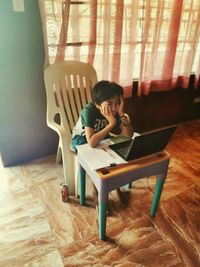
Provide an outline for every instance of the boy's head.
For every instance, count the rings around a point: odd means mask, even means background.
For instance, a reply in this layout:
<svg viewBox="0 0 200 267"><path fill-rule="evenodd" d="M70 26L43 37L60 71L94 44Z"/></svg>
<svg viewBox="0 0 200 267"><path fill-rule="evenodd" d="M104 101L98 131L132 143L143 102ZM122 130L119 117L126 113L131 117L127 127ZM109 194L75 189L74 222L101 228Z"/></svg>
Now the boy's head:
<svg viewBox="0 0 200 267"><path fill-rule="evenodd" d="M111 82L102 80L103 81L98 82L93 88L92 93L92 102L100 106L103 102L113 98L113 97L118 96L123 96L123 94L124 92L122 87L116 83L115 82Z"/></svg>
<svg viewBox="0 0 200 267"><path fill-rule="evenodd" d="M113 115L116 115L119 109L120 104L121 100L120 100L123 95L124 92L122 87L119 85L113 82L105 81L100 81L93 87L92 96L92 100L98 109L101 109L104 105L109 106L111 111Z"/></svg>

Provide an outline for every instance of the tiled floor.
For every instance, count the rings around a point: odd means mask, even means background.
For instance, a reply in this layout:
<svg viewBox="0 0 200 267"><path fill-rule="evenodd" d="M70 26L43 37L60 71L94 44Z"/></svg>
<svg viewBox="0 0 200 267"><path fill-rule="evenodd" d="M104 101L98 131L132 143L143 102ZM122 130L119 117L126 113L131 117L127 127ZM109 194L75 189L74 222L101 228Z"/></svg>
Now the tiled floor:
<svg viewBox="0 0 200 267"><path fill-rule="evenodd" d="M44 267L79 266L111 266L124 267L135 266L139 267L146 266L200 267L200 119L180 124L167 150L171 155L170 166L156 217L152 219L148 214L152 197L152 193L147 186L147 179L143 179L134 183L132 189L123 192L128 202L127 207L122 207L114 191L110 195L111 214L107 221L107 233L109 237L107 241L100 241L98 237L98 224L96 212L92 205L90 180L87 181L87 207L80 207L78 199L71 197L68 203L62 203L59 184L63 177L62 165L55 165L55 155L18 166L7 168L0 167L1 186L0 191L0 267L8 267L12 266L19 267L25 266ZM155 177L151 177L148 182L149 186L154 190Z"/></svg>

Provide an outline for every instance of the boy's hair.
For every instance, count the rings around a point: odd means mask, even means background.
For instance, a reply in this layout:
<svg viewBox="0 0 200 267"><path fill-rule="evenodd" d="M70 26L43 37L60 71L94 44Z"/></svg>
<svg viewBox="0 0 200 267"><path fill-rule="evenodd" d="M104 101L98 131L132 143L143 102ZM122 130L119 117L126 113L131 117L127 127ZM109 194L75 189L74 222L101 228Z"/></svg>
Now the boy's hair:
<svg viewBox="0 0 200 267"><path fill-rule="evenodd" d="M115 82L111 82L103 80L99 82L93 87L92 94L92 102L98 105L99 105L103 102L117 95L122 96L123 96L124 92L122 87L116 83Z"/></svg>

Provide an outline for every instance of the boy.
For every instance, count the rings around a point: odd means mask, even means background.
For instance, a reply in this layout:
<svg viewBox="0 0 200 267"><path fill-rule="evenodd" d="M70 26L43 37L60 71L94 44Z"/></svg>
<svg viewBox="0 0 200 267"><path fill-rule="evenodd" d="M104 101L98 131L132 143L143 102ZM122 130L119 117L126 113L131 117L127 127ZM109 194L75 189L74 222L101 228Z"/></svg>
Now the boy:
<svg viewBox="0 0 200 267"><path fill-rule="evenodd" d="M133 134L133 129L130 123L130 120L128 115L124 113L124 109L123 88L119 85L113 82L105 81L100 81L93 87L92 94L92 101L85 106L81 112L80 117L73 131L72 145L75 149L77 145L88 143L92 147L96 147L102 139L108 138L110 133L117 135L121 135L126 136L131 138ZM97 195L97 191L95 185L93 194L95 207L98 202ZM121 192L119 188L118 193L121 199Z"/></svg>

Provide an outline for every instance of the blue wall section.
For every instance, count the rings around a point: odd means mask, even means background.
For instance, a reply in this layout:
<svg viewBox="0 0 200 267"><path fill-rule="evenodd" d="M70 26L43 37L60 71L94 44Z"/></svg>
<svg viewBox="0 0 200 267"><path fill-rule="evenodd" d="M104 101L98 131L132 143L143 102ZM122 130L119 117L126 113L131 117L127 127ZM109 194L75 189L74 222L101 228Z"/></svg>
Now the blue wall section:
<svg viewBox="0 0 200 267"><path fill-rule="evenodd" d="M1 39L0 44L0 151L4 166L12 165L55 153L57 144L57 137L46 125L46 98L43 75L44 52L42 30L39 9L37 0L25 0L25 12L13 12L12 0L0 0L0 35Z"/></svg>

